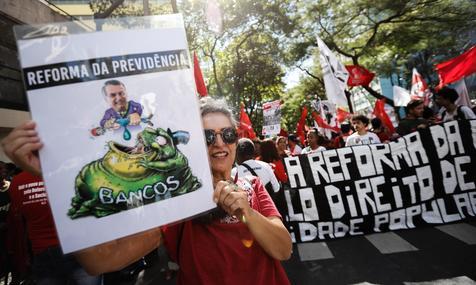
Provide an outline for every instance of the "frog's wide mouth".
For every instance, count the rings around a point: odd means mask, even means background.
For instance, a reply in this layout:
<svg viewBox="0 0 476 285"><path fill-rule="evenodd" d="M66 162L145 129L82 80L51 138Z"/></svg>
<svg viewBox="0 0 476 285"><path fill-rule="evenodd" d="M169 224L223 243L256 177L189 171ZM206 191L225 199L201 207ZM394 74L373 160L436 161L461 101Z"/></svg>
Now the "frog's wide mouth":
<svg viewBox="0 0 476 285"><path fill-rule="evenodd" d="M141 136L139 136L137 140L137 143L133 146L129 146L123 145L113 141L110 143L110 147L114 149L115 151L120 152L124 154L133 156L138 155L150 154L153 150L152 148L144 145L143 141Z"/></svg>
<svg viewBox="0 0 476 285"><path fill-rule="evenodd" d="M102 162L105 168L110 172L116 175L127 178L134 179L141 177L146 174L148 170L141 165L141 162L148 159L155 159L156 155L152 152L149 153L145 152L135 152L134 149L136 147L128 147L112 141L108 143L110 149L103 158Z"/></svg>

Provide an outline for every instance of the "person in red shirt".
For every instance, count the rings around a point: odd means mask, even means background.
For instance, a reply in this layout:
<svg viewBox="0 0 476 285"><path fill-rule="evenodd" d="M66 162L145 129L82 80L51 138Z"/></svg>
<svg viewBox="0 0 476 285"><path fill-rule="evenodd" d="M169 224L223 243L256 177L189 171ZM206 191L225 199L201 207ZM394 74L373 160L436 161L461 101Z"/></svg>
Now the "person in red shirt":
<svg viewBox="0 0 476 285"><path fill-rule="evenodd" d="M379 138L382 143L386 143L390 141L391 137L387 129L384 125L383 127L382 121L378 118L376 117L371 120L371 123L372 127L371 132L375 133Z"/></svg>
<svg viewBox="0 0 476 285"><path fill-rule="evenodd" d="M10 187L11 209L9 214L21 216L25 220L28 235L31 245L33 253L33 276L37 285L48 284L66 284L70 281L74 281L76 285L97 285L101 284L101 278L88 275L75 259L73 255L63 255L59 243L50 207L48 203L47 196L42 178L24 171L13 177Z"/></svg>
<svg viewBox="0 0 476 285"><path fill-rule="evenodd" d="M273 167L274 173L277 179L282 183L287 183L288 179L282 160L278 153L278 150L275 143L271 139L267 139L261 142L261 160L268 163Z"/></svg>
<svg viewBox="0 0 476 285"><path fill-rule="evenodd" d="M248 284L267 285L290 284L285 272L279 261L289 259L292 251L292 241L289 233L283 224L279 213L266 190L258 178L231 178L231 172L235 158L237 142L236 123L224 101L216 100L210 97L203 97L201 101L201 112L214 186L213 201L217 203L217 209L205 218L189 220L163 230L164 239L161 230L157 228L113 241L78 252L76 256L88 272L95 274L118 270L140 258L159 246L163 239L171 257L176 260L180 267L177 279L177 284ZM13 161L41 174L38 157L35 153L42 145L35 130L35 124L30 122L16 128L3 142L4 151Z"/></svg>

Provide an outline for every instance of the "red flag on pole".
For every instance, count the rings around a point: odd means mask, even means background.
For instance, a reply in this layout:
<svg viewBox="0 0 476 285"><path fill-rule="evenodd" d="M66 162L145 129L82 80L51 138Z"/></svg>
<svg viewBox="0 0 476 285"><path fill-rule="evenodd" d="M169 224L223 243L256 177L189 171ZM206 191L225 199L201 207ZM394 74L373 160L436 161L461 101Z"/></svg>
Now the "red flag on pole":
<svg viewBox="0 0 476 285"><path fill-rule="evenodd" d="M392 134L396 131L392 123L390 118L386 112L384 107L385 105L385 99L378 99L375 103L373 114L378 118L379 118L389 131L391 135Z"/></svg>
<svg viewBox="0 0 476 285"><path fill-rule="evenodd" d="M256 138L256 134L253 129L251 121L249 118L248 114L246 113L244 109L244 105L242 103L241 107L240 116L240 120L238 129L238 133L240 138L246 137L247 138L254 139Z"/></svg>
<svg viewBox="0 0 476 285"><path fill-rule="evenodd" d="M196 53L194 51L194 60L193 58L194 64L194 75L196 86L197 91L200 96L200 97L204 97L208 95L207 89L204 81L203 77L198 60Z"/></svg>
<svg viewBox="0 0 476 285"><path fill-rule="evenodd" d="M440 81L438 88L441 88L447 84L457 81L464 77L476 72L476 46L472 46L469 50L462 54L454 58L442 63L436 65L436 69L439 75Z"/></svg>
<svg viewBox="0 0 476 285"><path fill-rule="evenodd" d="M341 123L346 120L346 119L350 117L351 114L343 109L342 109L338 107L337 110L336 114L336 118L339 123Z"/></svg>
<svg viewBox="0 0 476 285"><path fill-rule="evenodd" d="M335 132L340 132L340 128L339 128L336 126L331 126L320 116L315 112L312 112L312 115L314 119L317 123L319 127L329 129Z"/></svg>
<svg viewBox="0 0 476 285"><path fill-rule="evenodd" d="M358 65L347 65L349 66L345 66L349 73L349 76L347 81L347 85L350 86L368 86L370 82L371 82L375 75L375 74L369 71L363 67Z"/></svg>
<svg viewBox="0 0 476 285"><path fill-rule="evenodd" d="M302 144L305 145L305 123L308 111L305 105L302 110L300 119L298 122L296 129L296 133L298 137L299 137Z"/></svg>

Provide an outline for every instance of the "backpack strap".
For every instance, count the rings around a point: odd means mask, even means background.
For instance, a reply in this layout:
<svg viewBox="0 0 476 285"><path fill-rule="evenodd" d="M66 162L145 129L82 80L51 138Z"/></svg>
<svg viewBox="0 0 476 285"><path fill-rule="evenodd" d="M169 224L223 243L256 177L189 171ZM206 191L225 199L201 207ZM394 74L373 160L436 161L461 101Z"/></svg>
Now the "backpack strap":
<svg viewBox="0 0 476 285"><path fill-rule="evenodd" d="M465 113L462 110L463 105L459 105L457 108L457 114L458 118L456 119L462 120L466 119Z"/></svg>
<svg viewBox="0 0 476 285"><path fill-rule="evenodd" d="M270 180L268 183L264 185L264 186L270 195L272 195L274 193L274 189L272 184ZM257 174L250 166L243 162L241 165L243 165L247 170L248 168L249 172L253 174L253 176L260 178L259 177Z"/></svg>
<svg viewBox="0 0 476 285"><path fill-rule="evenodd" d="M466 119L466 115L465 114L462 110L463 105L458 105L457 108L456 116L452 118L455 120L462 120ZM444 110L441 115L442 120L444 118L446 114L446 110Z"/></svg>
<svg viewBox="0 0 476 285"><path fill-rule="evenodd" d="M244 161L241 165L245 167L250 173L253 173L251 174L257 177L259 177L255 171L248 165L247 165Z"/></svg>

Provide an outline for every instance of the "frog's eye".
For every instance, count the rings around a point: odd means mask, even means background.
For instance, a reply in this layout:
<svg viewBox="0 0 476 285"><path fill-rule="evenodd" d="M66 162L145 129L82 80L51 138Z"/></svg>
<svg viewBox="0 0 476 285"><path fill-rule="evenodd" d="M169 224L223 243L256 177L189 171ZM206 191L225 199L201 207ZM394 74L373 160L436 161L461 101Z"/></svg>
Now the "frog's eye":
<svg viewBox="0 0 476 285"><path fill-rule="evenodd" d="M158 136L155 141L161 146L165 145L167 144L167 140L166 138L162 136Z"/></svg>

